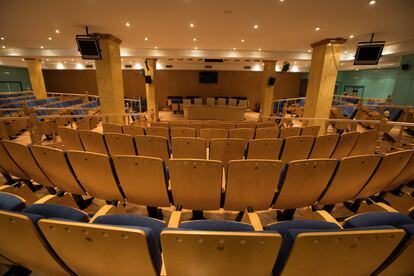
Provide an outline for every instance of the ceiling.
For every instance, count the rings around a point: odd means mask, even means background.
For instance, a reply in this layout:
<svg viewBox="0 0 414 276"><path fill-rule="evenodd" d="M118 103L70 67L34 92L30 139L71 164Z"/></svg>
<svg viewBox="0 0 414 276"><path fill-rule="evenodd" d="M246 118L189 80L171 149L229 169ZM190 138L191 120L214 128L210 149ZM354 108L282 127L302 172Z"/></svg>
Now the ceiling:
<svg viewBox="0 0 414 276"><path fill-rule="evenodd" d="M401 55L414 52L414 29L411 24L414 8L414 0L376 0L376 5L370 5L368 0L180 0L124 0L120 1L102 0L38 0L34 1L20 0L0 0L0 37L4 38L0 42L0 62L7 64L11 61L18 63L22 57L47 57L56 62L65 58L78 58L79 54L76 48L75 35L85 33L85 26L89 26L89 32L110 33L122 39L121 54L126 60L147 57L158 57L164 59L216 57L233 59L271 59L297 61L306 66L311 58L310 44L328 38L344 37L348 39L341 54L342 63L351 65L357 41L369 41L371 32L375 32L375 40L386 40L386 45L383 54L390 57L381 64L386 66L396 62ZM321 27L318 32L314 27ZM393 62L388 61L393 56Z"/></svg>

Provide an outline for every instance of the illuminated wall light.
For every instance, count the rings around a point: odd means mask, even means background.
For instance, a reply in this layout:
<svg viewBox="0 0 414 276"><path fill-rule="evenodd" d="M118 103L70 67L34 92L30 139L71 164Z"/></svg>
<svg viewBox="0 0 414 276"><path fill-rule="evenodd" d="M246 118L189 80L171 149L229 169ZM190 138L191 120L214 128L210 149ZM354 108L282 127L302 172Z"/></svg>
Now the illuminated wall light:
<svg viewBox="0 0 414 276"><path fill-rule="evenodd" d="M41 49L44 49L44 46L40 46Z"/></svg>
<svg viewBox="0 0 414 276"><path fill-rule="evenodd" d="M260 48L257 50L262 51L262 49Z"/></svg>
<svg viewBox="0 0 414 276"><path fill-rule="evenodd" d="M7 47L4 45L2 45L2 49L5 49Z"/></svg>
<svg viewBox="0 0 414 276"><path fill-rule="evenodd" d="M141 64L137 63L134 65L134 69L139 70L143 69L142 68Z"/></svg>
<svg viewBox="0 0 414 276"><path fill-rule="evenodd" d="M148 37L145 37L144 40L147 41L148 41Z"/></svg>
<svg viewBox="0 0 414 276"><path fill-rule="evenodd" d="M194 47L195 50L198 50L198 47Z"/></svg>
<svg viewBox="0 0 414 276"><path fill-rule="evenodd" d="M308 52L309 53L311 53L313 51L309 49Z"/></svg>
<svg viewBox="0 0 414 276"><path fill-rule="evenodd" d="M83 65L81 63L77 63L76 65L76 69L80 70L84 69Z"/></svg>
<svg viewBox="0 0 414 276"><path fill-rule="evenodd" d="M1 40L5 40L5 38L3 37L0 38Z"/></svg>
<svg viewBox="0 0 414 276"><path fill-rule="evenodd" d="M131 24L128 22L126 22L125 25L126 27L130 27Z"/></svg>
<svg viewBox="0 0 414 276"><path fill-rule="evenodd" d="M376 3L376 1L374 0L370 0L369 3L369 5L375 5Z"/></svg>
<svg viewBox="0 0 414 276"><path fill-rule="evenodd" d="M233 48L233 51L236 51L236 48Z"/></svg>
<svg viewBox="0 0 414 276"><path fill-rule="evenodd" d="M58 63L56 68L60 70L65 69L64 65L62 63Z"/></svg>
<svg viewBox="0 0 414 276"><path fill-rule="evenodd" d="M254 25L253 27L254 29L258 29L260 27L258 25Z"/></svg>
<svg viewBox="0 0 414 276"><path fill-rule="evenodd" d="M193 38L194 43L196 41L198 40L195 38Z"/></svg>
<svg viewBox="0 0 414 276"><path fill-rule="evenodd" d="M162 68L162 65L158 63L156 65L156 69L159 70L163 69Z"/></svg>
<svg viewBox="0 0 414 276"><path fill-rule="evenodd" d="M52 40L52 37L48 37L48 40Z"/></svg>
<svg viewBox="0 0 414 276"><path fill-rule="evenodd" d="M299 70L297 66L293 66L291 70L291 72L299 72Z"/></svg>
<svg viewBox="0 0 414 276"><path fill-rule="evenodd" d="M241 39L241 42L244 43L246 41L243 39Z"/></svg>
<svg viewBox="0 0 414 276"><path fill-rule="evenodd" d="M321 27L317 26L315 27L315 31L320 31L321 29Z"/></svg>
<svg viewBox="0 0 414 276"><path fill-rule="evenodd" d="M155 46L154 49L158 49L158 46Z"/></svg>
<svg viewBox="0 0 414 276"><path fill-rule="evenodd" d="M190 28L194 28L195 26L195 24L191 23L189 24Z"/></svg>
<svg viewBox="0 0 414 276"><path fill-rule="evenodd" d="M59 34L60 32L61 31L57 29L56 28L55 33Z"/></svg>
<svg viewBox="0 0 414 276"><path fill-rule="evenodd" d="M260 65L258 64L257 64L253 66L252 70L255 71L261 71L262 69Z"/></svg>
<svg viewBox="0 0 414 276"><path fill-rule="evenodd" d="M354 35L352 33L349 37L349 39L353 39L354 37Z"/></svg>

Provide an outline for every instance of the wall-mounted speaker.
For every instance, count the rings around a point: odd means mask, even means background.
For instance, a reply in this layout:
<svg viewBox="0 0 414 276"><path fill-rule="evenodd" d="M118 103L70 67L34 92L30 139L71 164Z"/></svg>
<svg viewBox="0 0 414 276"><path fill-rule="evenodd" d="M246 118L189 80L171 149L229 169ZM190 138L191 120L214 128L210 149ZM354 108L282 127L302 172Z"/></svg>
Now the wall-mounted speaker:
<svg viewBox="0 0 414 276"><path fill-rule="evenodd" d="M402 64L401 66L401 70L406 71L410 69L410 64Z"/></svg>
<svg viewBox="0 0 414 276"><path fill-rule="evenodd" d="M275 82L276 79L274 77L270 77L268 80L268 86L274 86Z"/></svg>
<svg viewBox="0 0 414 276"><path fill-rule="evenodd" d="M151 76L147 75L145 77L145 83L147 84L151 84L152 83L152 79Z"/></svg>

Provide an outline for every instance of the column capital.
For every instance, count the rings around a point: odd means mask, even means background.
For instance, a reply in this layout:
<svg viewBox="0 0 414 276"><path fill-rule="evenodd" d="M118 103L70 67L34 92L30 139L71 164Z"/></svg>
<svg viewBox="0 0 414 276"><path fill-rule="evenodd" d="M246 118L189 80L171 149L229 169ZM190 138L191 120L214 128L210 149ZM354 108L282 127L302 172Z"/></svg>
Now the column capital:
<svg viewBox="0 0 414 276"><path fill-rule="evenodd" d="M345 43L347 40L343 38L327 38L329 39L325 39L318 42L312 43L311 46L313 48L320 46L331 44L337 44L341 45Z"/></svg>
<svg viewBox="0 0 414 276"><path fill-rule="evenodd" d="M99 37L99 39L111 40L116 43L119 44L121 44L122 40L118 38L111 34L94 33L93 35L95 35Z"/></svg>

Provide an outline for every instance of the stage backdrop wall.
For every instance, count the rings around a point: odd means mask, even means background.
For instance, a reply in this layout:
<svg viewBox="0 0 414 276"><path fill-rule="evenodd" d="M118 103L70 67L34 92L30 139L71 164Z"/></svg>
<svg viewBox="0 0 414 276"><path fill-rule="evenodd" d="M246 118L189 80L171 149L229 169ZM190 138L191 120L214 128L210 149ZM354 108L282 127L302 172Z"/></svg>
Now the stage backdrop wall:
<svg viewBox="0 0 414 276"><path fill-rule="evenodd" d="M214 84L199 84L199 71L187 70L161 70L157 72L156 87L157 101L160 108L165 107L167 96L199 96L204 98L218 96L242 96L247 97L250 103L250 107L254 108L260 101L261 72L225 71L218 72L218 83ZM52 92L85 93L87 90L90 95L97 95L96 75L94 70L43 70L47 90ZM295 97L298 97L301 77L303 73L277 73L275 91L275 99ZM135 99L139 96L145 97L145 86L144 79L138 70L123 70L123 77L125 98L131 98Z"/></svg>

